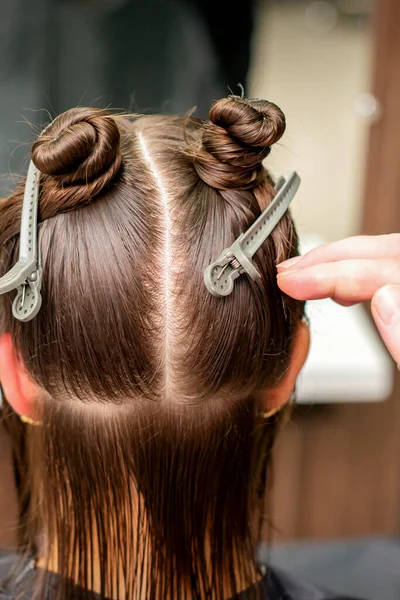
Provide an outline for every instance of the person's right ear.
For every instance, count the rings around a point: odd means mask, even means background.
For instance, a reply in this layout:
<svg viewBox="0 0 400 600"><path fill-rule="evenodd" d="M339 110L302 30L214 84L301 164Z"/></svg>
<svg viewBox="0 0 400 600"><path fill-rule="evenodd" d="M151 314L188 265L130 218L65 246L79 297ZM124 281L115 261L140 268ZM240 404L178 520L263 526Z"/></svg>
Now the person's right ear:
<svg viewBox="0 0 400 600"><path fill-rule="evenodd" d="M38 406L38 399L40 396L40 387L33 381L16 353L10 333L5 333L0 336L0 382L7 401L18 414L34 420L37 418Z"/></svg>
<svg viewBox="0 0 400 600"><path fill-rule="evenodd" d="M291 362L286 373L277 386L266 390L263 394L263 409L267 411L273 411L278 410L284 406L289 400L295 388L296 380L307 358L310 345L310 334L308 324L302 320L298 325L293 345Z"/></svg>

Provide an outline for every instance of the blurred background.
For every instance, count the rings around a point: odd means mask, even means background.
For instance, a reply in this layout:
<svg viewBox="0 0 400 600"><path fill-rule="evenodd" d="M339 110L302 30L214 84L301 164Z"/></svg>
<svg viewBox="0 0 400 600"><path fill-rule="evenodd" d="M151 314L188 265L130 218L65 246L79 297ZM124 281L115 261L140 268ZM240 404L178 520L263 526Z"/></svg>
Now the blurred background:
<svg viewBox="0 0 400 600"><path fill-rule="evenodd" d="M303 251L319 242L362 233L400 232L400 2L396 0L243 0L238 8L230 1L192 0L0 0L0 193L5 194L17 176L26 170L30 142L35 138L37 127L72 105L96 105L142 112L184 113L197 105L197 115L206 117L211 101L232 92L240 95L242 84L247 96L259 96L276 102L287 115L287 132L280 144L274 147L267 165L275 176L297 170L303 181L293 206ZM339 540L369 536L398 537L400 528L400 383L363 307L344 309L328 301L309 307L314 344L298 388L299 407L277 444L272 504L275 543L305 540ZM17 509L12 462L5 432L0 433L0 546L14 544Z"/></svg>

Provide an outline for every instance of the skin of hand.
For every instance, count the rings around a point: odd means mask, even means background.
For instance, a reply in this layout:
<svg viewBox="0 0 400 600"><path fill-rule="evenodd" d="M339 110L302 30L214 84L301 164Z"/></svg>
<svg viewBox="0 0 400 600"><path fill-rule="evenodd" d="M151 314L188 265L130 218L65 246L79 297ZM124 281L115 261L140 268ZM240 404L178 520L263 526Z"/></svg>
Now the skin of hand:
<svg viewBox="0 0 400 600"><path fill-rule="evenodd" d="M289 296L301 300L311 300L329 297L340 304L347 306L366 301L371 301L371 311L378 330L385 344L396 363L400 364L400 233L377 236L357 236L326 244L313 249L303 256L294 258L277 265L278 274L277 279L280 289Z"/></svg>

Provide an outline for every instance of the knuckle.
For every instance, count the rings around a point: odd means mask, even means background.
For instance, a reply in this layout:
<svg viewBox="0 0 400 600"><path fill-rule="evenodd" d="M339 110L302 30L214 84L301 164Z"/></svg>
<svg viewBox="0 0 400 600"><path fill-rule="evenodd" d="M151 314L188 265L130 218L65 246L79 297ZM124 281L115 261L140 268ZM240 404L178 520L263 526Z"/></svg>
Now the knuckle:
<svg viewBox="0 0 400 600"><path fill-rule="evenodd" d="M400 262L400 233L394 233L389 235L390 239L390 244L393 249L393 256L394 256L396 260Z"/></svg>

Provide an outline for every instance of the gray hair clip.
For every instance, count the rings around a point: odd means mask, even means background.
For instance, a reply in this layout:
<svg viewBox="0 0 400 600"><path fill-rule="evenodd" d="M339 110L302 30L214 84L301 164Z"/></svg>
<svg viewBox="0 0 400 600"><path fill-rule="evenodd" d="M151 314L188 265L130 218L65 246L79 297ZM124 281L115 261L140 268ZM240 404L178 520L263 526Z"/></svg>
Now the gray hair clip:
<svg viewBox="0 0 400 600"><path fill-rule="evenodd" d="M247 273L254 281L262 277L251 259L271 233L285 213L294 197L300 185L300 177L294 172L289 176L287 182L282 176L277 182L275 188L277 193L274 199L249 228L246 232L242 233L230 247L222 251L217 260L204 269L204 282L209 292L215 296L227 296L232 292L235 279L243 273Z"/></svg>
<svg viewBox="0 0 400 600"><path fill-rule="evenodd" d="M23 322L27 322L35 317L40 309L42 301L40 292L42 275L38 237L38 226L37 219L40 176L40 172L31 161L29 167L26 181L21 218L19 256L18 261L0 280L0 295L16 289L17 294L13 302L12 309L14 317Z"/></svg>

